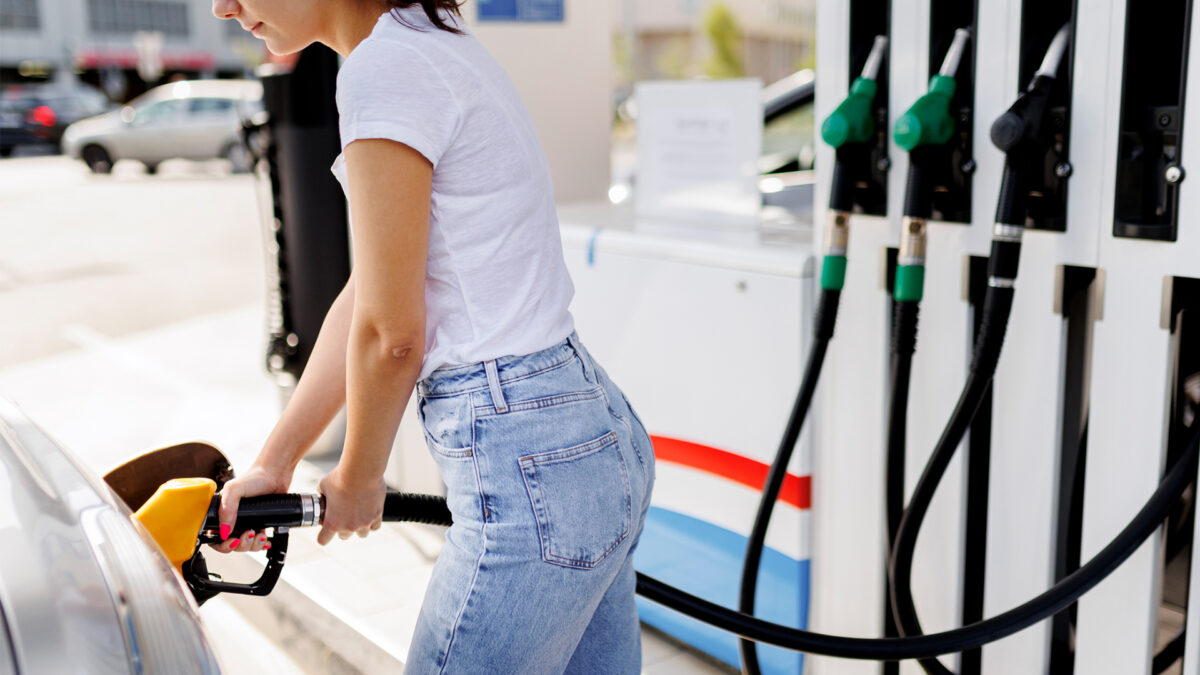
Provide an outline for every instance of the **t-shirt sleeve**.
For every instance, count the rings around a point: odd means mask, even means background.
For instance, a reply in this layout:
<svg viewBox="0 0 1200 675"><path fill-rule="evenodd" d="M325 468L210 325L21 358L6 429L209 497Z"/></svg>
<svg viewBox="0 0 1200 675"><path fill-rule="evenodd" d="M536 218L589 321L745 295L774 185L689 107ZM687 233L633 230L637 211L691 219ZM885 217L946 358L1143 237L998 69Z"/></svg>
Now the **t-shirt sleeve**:
<svg viewBox="0 0 1200 675"><path fill-rule="evenodd" d="M340 117L340 133L343 147L360 139L389 139L408 145L423 155L436 167L455 138L462 115L461 109L447 82L426 57L413 47L385 40L367 40L356 47L339 71L337 79L337 99Z"/></svg>

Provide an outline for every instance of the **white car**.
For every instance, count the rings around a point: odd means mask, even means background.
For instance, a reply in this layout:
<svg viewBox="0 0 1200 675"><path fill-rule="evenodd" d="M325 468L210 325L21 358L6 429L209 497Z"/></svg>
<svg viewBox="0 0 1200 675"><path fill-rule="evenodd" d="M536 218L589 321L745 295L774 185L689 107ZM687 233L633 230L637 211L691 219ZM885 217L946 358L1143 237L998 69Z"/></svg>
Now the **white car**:
<svg viewBox="0 0 1200 675"><path fill-rule="evenodd" d="M262 112L262 84L252 80L195 80L174 82L151 89L119 110L79 121L69 126L63 134L62 144L64 155L83 160L94 173L108 173L119 159L133 159L143 162L151 174L163 160L176 158L199 160L222 158L230 160L237 172L250 171L251 156L242 139L242 122Z"/></svg>

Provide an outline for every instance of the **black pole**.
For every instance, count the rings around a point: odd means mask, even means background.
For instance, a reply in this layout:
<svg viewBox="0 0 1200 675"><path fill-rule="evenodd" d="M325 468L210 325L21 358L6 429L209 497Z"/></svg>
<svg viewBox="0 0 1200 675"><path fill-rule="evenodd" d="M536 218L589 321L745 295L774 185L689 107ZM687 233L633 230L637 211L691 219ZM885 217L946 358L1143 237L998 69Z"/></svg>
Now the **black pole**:
<svg viewBox="0 0 1200 675"><path fill-rule="evenodd" d="M343 191L329 169L340 151L336 93L337 54L323 45L313 45L302 51L292 72L263 76L264 106L268 114L271 146L268 152L276 222L266 223L277 243L279 325L273 326L267 362L272 372L287 372L298 378L310 355L325 315L350 276L350 259L347 210Z"/></svg>

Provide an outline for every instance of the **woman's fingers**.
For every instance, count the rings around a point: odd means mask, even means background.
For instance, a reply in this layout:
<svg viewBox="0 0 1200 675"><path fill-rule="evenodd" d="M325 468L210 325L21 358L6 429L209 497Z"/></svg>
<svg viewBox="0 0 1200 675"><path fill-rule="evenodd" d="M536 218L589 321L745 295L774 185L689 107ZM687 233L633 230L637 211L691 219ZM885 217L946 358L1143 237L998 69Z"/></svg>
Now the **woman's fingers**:
<svg viewBox="0 0 1200 675"><path fill-rule="evenodd" d="M382 525L382 521L376 521L370 525L361 527L356 530L342 529L334 529L327 526L322 527L317 536L317 543L323 546L332 541L335 535L342 540L347 540L356 534L361 538L365 538L373 531L380 529ZM253 548L249 550L260 550L257 548ZM268 544L265 548L270 548Z"/></svg>
<svg viewBox="0 0 1200 675"><path fill-rule="evenodd" d="M221 500L218 512L220 527L220 535L223 542L227 541L234 526L243 489L239 481L233 480L226 484L221 494Z"/></svg>
<svg viewBox="0 0 1200 675"><path fill-rule="evenodd" d="M221 553L240 552L256 552L271 549L271 544L265 533L257 533L253 531L247 531L236 537L233 537L217 545L211 545L211 548Z"/></svg>

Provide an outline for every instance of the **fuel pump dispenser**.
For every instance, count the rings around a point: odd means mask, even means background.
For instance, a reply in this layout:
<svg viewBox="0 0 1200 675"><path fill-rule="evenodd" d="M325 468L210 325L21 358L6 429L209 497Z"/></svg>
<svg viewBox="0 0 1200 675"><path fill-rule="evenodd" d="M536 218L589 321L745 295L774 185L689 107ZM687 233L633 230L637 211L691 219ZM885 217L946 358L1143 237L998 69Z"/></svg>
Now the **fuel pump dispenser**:
<svg viewBox="0 0 1200 675"><path fill-rule="evenodd" d="M913 364L913 396L906 437L910 453L924 446L933 410L946 410L935 385L965 361L963 348L999 325L983 319L997 310L998 266L1012 265L1013 256L986 257L997 225L1021 225L1020 291L1012 295L1005 349L974 423L963 428L964 466L951 462L914 553L911 604L936 631L995 615L1087 569L1149 495L1165 468L1178 467L1182 424L1177 404L1190 370L1186 309L1200 266L1200 238L1187 234L1188 107L1184 98L1192 39L1190 2L1145 5L1117 0L1084 3L1009 1L979 3L976 27L975 117L980 138L1035 78L1063 23L1072 27L1044 107L1037 151L1020 160L1020 212L993 216L991 204L1011 203L1013 165L989 147L976 149L970 227L929 238L961 271L961 294L940 292L959 285L957 278L930 269L923 311L922 348ZM1179 622L1196 631L1197 563L1181 532L1196 533L1186 499L1171 518L1165 542L1131 547L1128 561L1069 611L943 664L956 672L1148 673L1180 660L1185 673L1200 667L1198 637L1179 634ZM881 465L859 446L867 435L885 439L886 407L872 393L886 388L890 378L883 356L839 359L846 338L831 348L824 389L819 393L814 483L835 495L814 493L813 629L865 635L879 629L867 611L838 612L852 597L857 608L871 592L832 564L864 550L845 533L884 532L884 513L869 496ZM923 28L938 10L934 2L893 2L892 91L910 87L924 65L916 47L933 42ZM838 74L853 24L835 1L819 5L820 35L847 35L842 43L819 45L820 79ZM880 327L881 308L847 293L839 332L845 337L849 325ZM813 673L877 672L879 667L813 658ZM995 129L1002 145L1007 124L1027 115L1037 97L1028 96ZM859 393L857 408L835 383L852 382ZM1159 620L1160 601L1180 620ZM907 490L919 493L910 470Z"/></svg>

